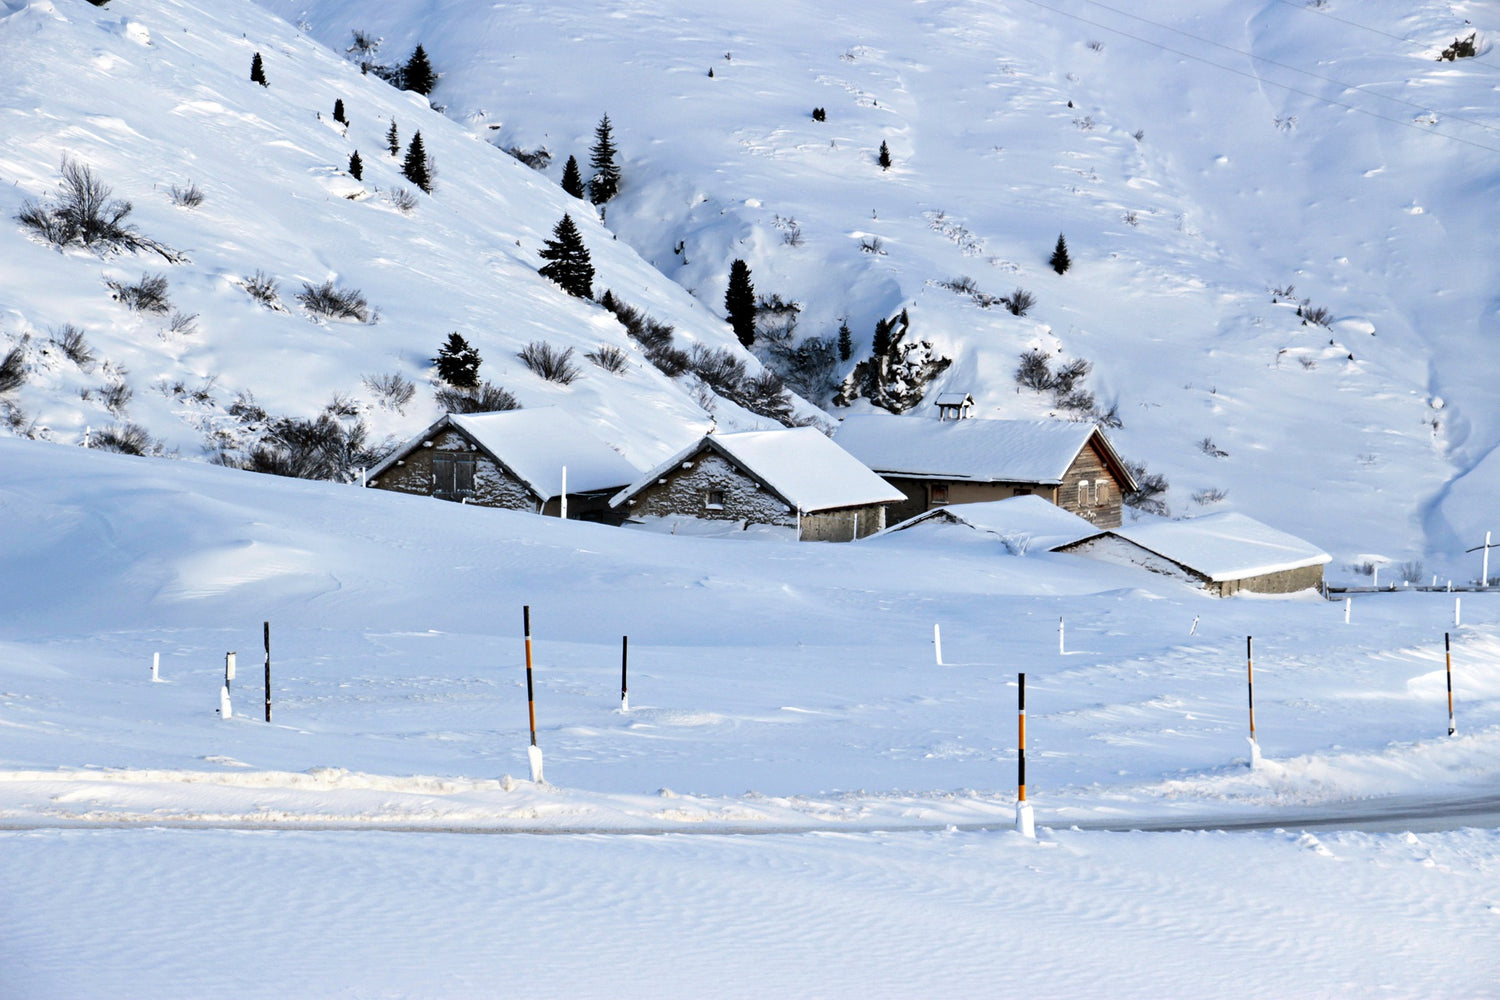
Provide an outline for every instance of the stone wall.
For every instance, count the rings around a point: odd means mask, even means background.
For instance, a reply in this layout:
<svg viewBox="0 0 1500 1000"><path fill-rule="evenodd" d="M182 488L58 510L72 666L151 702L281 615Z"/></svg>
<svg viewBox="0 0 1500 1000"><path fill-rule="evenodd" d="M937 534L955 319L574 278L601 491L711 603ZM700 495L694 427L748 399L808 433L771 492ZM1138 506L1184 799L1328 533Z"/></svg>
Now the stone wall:
<svg viewBox="0 0 1500 1000"><path fill-rule="evenodd" d="M371 487L431 497L434 493L433 456L440 454L463 453L475 457L474 491L472 496L464 498L468 503L519 510L537 511L540 500L530 489L474 447L466 437L449 428L438 432L435 437L419 446L369 484Z"/></svg>
<svg viewBox="0 0 1500 1000"><path fill-rule="evenodd" d="M637 494L627 509L631 517L661 517L684 516L713 520L735 521L795 527L797 520L796 510L789 510L786 504L718 454L704 449L695 453L684 462L690 467L672 470ZM722 503L710 504L710 494L722 494Z"/></svg>

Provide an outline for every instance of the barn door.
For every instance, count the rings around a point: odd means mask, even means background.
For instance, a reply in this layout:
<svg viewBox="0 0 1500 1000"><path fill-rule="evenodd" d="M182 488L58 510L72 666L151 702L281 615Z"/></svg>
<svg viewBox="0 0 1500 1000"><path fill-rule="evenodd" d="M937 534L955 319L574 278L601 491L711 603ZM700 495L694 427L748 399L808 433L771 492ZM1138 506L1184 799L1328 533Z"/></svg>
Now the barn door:
<svg viewBox="0 0 1500 1000"><path fill-rule="evenodd" d="M439 498L456 501L474 497L475 459L472 455L454 454L439 454L432 457L433 481L433 495Z"/></svg>

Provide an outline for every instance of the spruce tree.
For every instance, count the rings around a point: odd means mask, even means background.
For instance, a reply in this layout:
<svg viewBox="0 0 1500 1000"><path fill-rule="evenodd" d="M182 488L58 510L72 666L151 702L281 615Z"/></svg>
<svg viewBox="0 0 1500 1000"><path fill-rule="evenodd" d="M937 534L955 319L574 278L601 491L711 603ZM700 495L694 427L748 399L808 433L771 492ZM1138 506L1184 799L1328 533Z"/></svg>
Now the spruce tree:
<svg viewBox="0 0 1500 1000"><path fill-rule="evenodd" d="M386 141L387 147L391 156L397 156L400 152L400 147L398 131L396 122L392 120L386 134Z"/></svg>
<svg viewBox="0 0 1500 1000"><path fill-rule="evenodd" d="M333 119L337 122L344 125L348 125L344 104L341 98L336 98L333 110Z"/></svg>
<svg viewBox="0 0 1500 1000"><path fill-rule="evenodd" d="M596 128L594 145L591 150L590 164L595 174L589 184L591 203L602 206L619 192L620 174L616 160L617 150L612 141L612 129L609 117L605 113Z"/></svg>
<svg viewBox="0 0 1500 1000"><path fill-rule="evenodd" d="M425 193L431 193L431 178L420 130L414 134L408 149L402 168L403 176Z"/></svg>
<svg viewBox="0 0 1500 1000"><path fill-rule="evenodd" d="M481 363L480 354L455 330L449 334L447 341L439 350L437 357L433 359L438 369L439 377L451 386L460 389L472 389L479 385L478 371Z"/></svg>
<svg viewBox="0 0 1500 1000"><path fill-rule="evenodd" d="M736 259L732 263L724 302L729 322L741 345L749 349L755 338L755 324L757 308L754 288L751 279L751 272L744 260Z"/></svg>
<svg viewBox="0 0 1500 1000"><path fill-rule="evenodd" d="M548 263L539 268L539 273L560 285L568 294L587 299L592 297L592 283L594 272L589 253L570 215L565 214L554 228L553 239L548 240L538 254Z"/></svg>
<svg viewBox="0 0 1500 1000"><path fill-rule="evenodd" d="M841 323L838 333L838 349L840 360L846 362L850 359L852 352L852 334L845 318Z"/></svg>
<svg viewBox="0 0 1500 1000"><path fill-rule="evenodd" d="M402 82L404 89L426 96L430 94L437 81L437 75L433 70L423 47L419 43L402 70Z"/></svg>
<svg viewBox="0 0 1500 1000"><path fill-rule="evenodd" d="M584 197L584 189L576 157L570 155L565 165L561 182L562 189L569 195L580 199Z"/></svg>
<svg viewBox="0 0 1500 1000"><path fill-rule="evenodd" d="M1049 260L1050 265L1059 276L1069 270L1071 263L1064 236L1060 234L1052 254Z"/></svg>
<svg viewBox="0 0 1500 1000"><path fill-rule="evenodd" d="M264 70L261 54L257 51L253 56L250 72L250 80L263 86L268 88L268 82Z"/></svg>
<svg viewBox="0 0 1500 1000"><path fill-rule="evenodd" d="M877 321L872 342L872 356L878 361L884 358L890 352L892 344L892 332L896 321L883 319Z"/></svg>
<svg viewBox="0 0 1500 1000"><path fill-rule="evenodd" d="M882 141L879 152L878 161L883 170L888 170L892 164L890 153L886 142Z"/></svg>
<svg viewBox="0 0 1500 1000"><path fill-rule="evenodd" d="M351 155L348 166L348 172L355 180L362 180L362 161L357 149Z"/></svg>

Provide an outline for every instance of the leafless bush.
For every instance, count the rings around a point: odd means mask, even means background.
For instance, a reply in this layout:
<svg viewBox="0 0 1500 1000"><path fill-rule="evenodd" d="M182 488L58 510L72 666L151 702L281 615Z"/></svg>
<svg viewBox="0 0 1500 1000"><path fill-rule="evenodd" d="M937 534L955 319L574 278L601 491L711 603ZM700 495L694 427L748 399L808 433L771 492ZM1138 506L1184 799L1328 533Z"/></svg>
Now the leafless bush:
<svg viewBox="0 0 1500 1000"><path fill-rule="evenodd" d="M408 188L392 188L388 195L388 199L392 205L404 214L409 214L416 209L419 201L415 193Z"/></svg>
<svg viewBox="0 0 1500 1000"><path fill-rule="evenodd" d="M25 383L28 374L25 367L25 358L23 349L18 346L12 348L0 361L0 393L12 391Z"/></svg>
<svg viewBox="0 0 1500 1000"><path fill-rule="evenodd" d="M1195 491L1192 495L1193 502L1201 506L1209 506L1224 501L1229 495L1227 491L1219 488L1208 488Z"/></svg>
<svg viewBox="0 0 1500 1000"><path fill-rule="evenodd" d="M613 374L618 374L624 371L628 366L629 356L627 352L613 345L607 344L601 344L597 350L585 353L585 357L604 370Z"/></svg>
<svg viewBox="0 0 1500 1000"><path fill-rule="evenodd" d="M1145 464L1128 461L1125 463L1137 485L1137 489L1126 493L1123 498L1123 504L1143 512L1163 516L1170 516L1170 509L1162 496L1169 490L1169 483L1162 474L1148 472Z"/></svg>
<svg viewBox="0 0 1500 1000"><path fill-rule="evenodd" d="M544 146L534 151L528 151L516 146L512 146L504 150L511 156L531 168L540 171L547 168L552 160L552 155Z"/></svg>
<svg viewBox="0 0 1500 1000"><path fill-rule="evenodd" d="M877 236L865 238L861 240L860 247L861 251L868 253L879 255L884 255L888 252L884 249L884 242Z"/></svg>
<svg viewBox="0 0 1500 1000"><path fill-rule="evenodd" d="M1096 39L1092 39L1087 42L1087 46L1091 51L1100 52L1104 49L1104 43L1101 41Z"/></svg>
<svg viewBox="0 0 1500 1000"><path fill-rule="evenodd" d="M1312 307L1310 299L1304 299L1298 306L1297 313L1302 319L1303 325L1318 325L1326 327L1330 326L1333 318L1332 313L1326 307Z"/></svg>
<svg viewBox="0 0 1500 1000"><path fill-rule="evenodd" d="M1095 396L1090 392L1080 388L1076 388L1064 393L1059 391L1054 398L1054 405L1063 410L1073 415L1074 419L1084 419L1092 416L1095 409Z"/></svg>
<svg viewBox="0 0 1500 1000"><path fill-rule="evenodd" d="M50 206L27 200L16 217L20 223L57 248L78 243L98 253L148 250L159 254L173 264L186 259L169 247L141 235L134 226L124 222L133 210L130 202L111 198L112 189L101 181L87 165L65 158L61 164L61 191Z"/></svg>
<svg viewBox="0 0 1500 1000"><path fill-rule="evenodd" d="M172 185L170 191L173 204L185 208L196 208L204 202L205 196L199 187L194 183L190 181L186 186Z"/></svg>
<svg viewBox="0 0 1500 1000"><path fill-rule="evenodd" d="M784 231L783 236L783 244L796 248L803 246L805 241L803 235L801 227L793 221L789 225Z"/></svg>
<svg viewBox="0 0 1500 1000"><path fill-rule="evenodd" d="M1005 305L1009 312L1019 317L1024 317L1035 304L1036 300L1034 294L1018 287L1011 295L1001 297L999 301Z"/></svg>
<svg viewBox="0 0 1500 1000"><path fill-rule="evenodd" d="M939 286L959 294L973 296L979 294L979 288L972 277L964 275L955 279L936 282Z"/></svg>
<svg viewBox="0 0 1500 1000"><path fill-rule="evenodd" d="M143 274L139 282L133 285L111 280L105 283L114 291L114 298L131 310L159 314L165 314L172 310L168 295L168 280L163 274Z"/></svg>
<svg viewBox="0 0 1500 1000"><path fill-rule="evenodd" d="M387 375L365 375L362 379L363 383L377 399L377 403L384 409L391 410L399 414L404 414L404 409L414 397L416 390L414 383L397 372Z"/></svg>
<svg viewBox="0 0 1500 1000"><path fill-rule="evenodd" d="M88 344L82 330L71 324L65 324L52 333L51 342L81 370L88 371L92 368L95 358L92 348Z"/></svg>
<svg viewBox="0 0 1500 1000"><path fill-rule="evenodd" d="M361 322L367 322L370 315L367 302L358 290L337 288L331 279L318 286L304 282L303 291L294 296L307 310L315 315L328 318L355 319Z"/></svg>
<svg viewBox="0 0 1500 1000"><path fill-rule="evenodd" d="M168 333L172 335L187 336L197 332L197 326L198 314L188 314L178 311L173 313L168 325Z"/></svg>
<svg viewBox="0 0 1500 1000"><path fill-rule="evenodd" d="M526 345L517 355L531 371L546 380L564 385L571 384L581 373L572 359L574 351L571 347L560 351L545 341L534 341Z"/></svg>
<svg viewBox="0 0 1500 1000"><path fill-rule="evenodd" d="M1401 580L1408 585L1420 583L1426 576L1423 563L1419 560L1410 560L1402 563L1396 568Z"/></svg>
<svg viewBox="0 0 1500 1000"><path fill-rule="evenodd" d="M1298 358L1299 363L1304 370L1314 370L1317 366L1316 359L1310 356L1304 355Z"/></svg>
<svg viewBox="0 0 1500 1000"><path fill-rule="evenodd" d="M1200 449L1204 454L1214 458L1227 458L1229 453L1218 447L1214 442L1211 437L1206 437L1198 443Z"/></svg>
<svg viewBox="0 0 1500 1000"><path fill-rule="evenodd" d="M1022 386L1042 393L1052 386L1052 377L1049 361L1050 356L1038 349L1029 349L1020 356L1020 362L1015 373L1015 381Z"/></svg>
<svg viewBox="0 0 1500 1000"><path fill-rule="evenodd" d="M1050 387L1059 397L1065 396L1073 391L1077 383L1086 377L1092 369L1091 363L1084 359L1077 358L1060 365L1053 373Z"/></svg>
<svg viewBox="0 0 1500 1000"><path fill-rule="evenodd" d="M133 397L133 390L125 381L117 381L106 384L100 391L100 399L108 410L117 417L121 416Z"/></svg>
<svg viewBox="0 0 1500 1000"><path fill-rule="evenodd" d="M1122 215L1122 221L1131 226L1135 227L1139 225L1139 220L1138 213L1134 210L1127 210Z"/></svg>
<svg viewBox="0 0 1500 1000"><path fill-rule="evenodd" d="M162 444L153 438L145 428L133 423L126 423L122 425L113 425L96 432L90 436L88 443L90 448L123 454L140 456L160 454L163 450Z"/></svg>
<svg viewBox="0 0 1500 1000"><path fill-rule="evenodd" d="M434 391L435 398L440 407L447 413L473 413L506 411L520 409L520 404L510 392L485 380L475 389L459 389L449 386L443 386Z"/></svg>
<svg viewBox="0 0 1500 1000"><path fill-rule="evenodd" d="M1075 127L1082 131L1093 131L1097 125L1091 115L1086 115L1079 118L1074 119L1072 123Z"/></svg>
<svg viewBox="0 0 1500 1000"><path fill-rule="evenodd" d="M278 285L275 279L258 269L253 276L243 279L241 283L251 297L257 302L266 308L282 312L283 307L280 301Z"/></svg>

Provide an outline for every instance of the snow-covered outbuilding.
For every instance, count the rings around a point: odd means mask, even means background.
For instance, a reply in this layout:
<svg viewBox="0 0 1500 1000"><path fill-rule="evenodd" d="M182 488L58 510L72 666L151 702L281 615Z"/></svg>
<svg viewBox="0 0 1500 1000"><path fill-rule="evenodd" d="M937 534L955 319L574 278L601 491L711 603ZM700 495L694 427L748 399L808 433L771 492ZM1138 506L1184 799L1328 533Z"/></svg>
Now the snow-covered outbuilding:
<svg viewBox="0 0 1500 1000"><path fill-rule="evenodd" d="M1002 500L935 508L892 526L885 534L940 525L958 525L983 535L992 536L1002 542L1011 554L1022 555L1037 551L1048 551L1101 535L1101 531L1096 525L1035 495L1013 497Z"/></svg>
<svg viewBox="0 0 1500 1000"><path fill-rule="evenodd" d="M850 541L885 529L887 505L903 500L903 495L815 428L798 428L706 435L631 484L611 500L611 505L636 520L683 518L794 528L800 541Z"/></svg>
<svg viewBox="0 0 1500 1000"><path fill-rule="evenodd" d="M985 419L938 419L881 415L853 415L844 419L834 438L839 445L903 493L905 499L889 513L894 521L906 520L928 510L954 504L969 504L1035 494L1103 529L1122 524L1122 497L1137 487L1134 479L1100 428L1089 423Z"/></svg>
<svg viewBox="0 0 1500 1000"><path fill-rule="evenodd" d="M1225 512L1181 521L1152 518L1063 546L1061 550L1123 565L1134 565L1201 586L1215 596L1226 597L1242 591L1257 593L1288 593L1321 587L1324 567L1332 557L1312 544L1238 512Z"/></svg>
<svg viewBox="0 0 1500 1000"><path fill-rule="evenodd" d="M475 414L448 414L406 442L366 474L370 487L478 505L532 511L554 516L562 514L565 493L567 518L605 522L612 519L608 499L641 472L573 416L561 408L547 407Z"/></svg>

